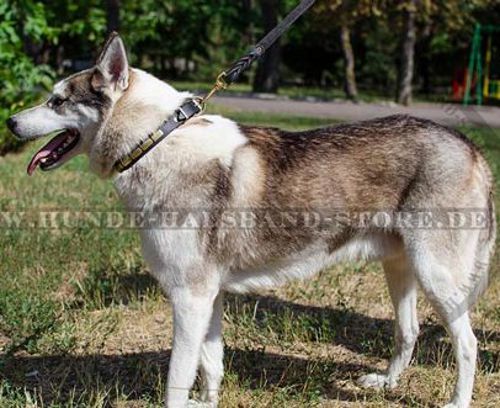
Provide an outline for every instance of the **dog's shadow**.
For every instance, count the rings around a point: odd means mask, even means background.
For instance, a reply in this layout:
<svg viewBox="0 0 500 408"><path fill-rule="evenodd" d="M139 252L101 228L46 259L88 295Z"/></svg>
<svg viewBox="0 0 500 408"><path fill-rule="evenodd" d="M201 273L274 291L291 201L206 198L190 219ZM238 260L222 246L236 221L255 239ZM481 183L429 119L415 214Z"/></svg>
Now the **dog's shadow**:
<svg viewBox="0 0 500 408"><path fill-rule="evenodd" d="M52 402L64 405L68 400L83 401L103 390L108 390L104 398L107 405L120 395L132 399L144 398L156 401L160 399L163 387L157 385L166 378L170 351L113 354L30 356L19 354L12 356L1 356L0 374L10 385L19 387L41 397L47 406ZM236 381L242 388L261 389L275 392L281 390L299 394L311 391L339 401L360 401L376 392L355 387L353 382L358 376L373 371L374 367L357 362L336 361L332 358L308 358L268 351L265 346L253 346L244 348L225 348L225 365L232 382ZM392 321L388 319L377 319L349 310L301 305L270 296L227 296L225 308L229 316L238 316L238 311L247 308L255 311L252 316L253 323L279 333L282 315L286 314L288 320L305 321L312 333L329 333L314 340L342 346L363 357L389 358L392 344ZM426 324L422 328L416 359L418 364L433 364L451 361L452 350L448 342L439 341L445 336L444 330L436 324ZM397 390L385 393L383 398L407 405L434 406L427 401L421 401L413 395L407 396ZM480 351L481 367L487 370L494 370L500 358L499 353ZM477 337L500 342L500 333L476 331ZM139 291L151 291L150 285L156 285L153 280L140 276ZM346 387L336 385L347 382L353 386Z"/></svg>

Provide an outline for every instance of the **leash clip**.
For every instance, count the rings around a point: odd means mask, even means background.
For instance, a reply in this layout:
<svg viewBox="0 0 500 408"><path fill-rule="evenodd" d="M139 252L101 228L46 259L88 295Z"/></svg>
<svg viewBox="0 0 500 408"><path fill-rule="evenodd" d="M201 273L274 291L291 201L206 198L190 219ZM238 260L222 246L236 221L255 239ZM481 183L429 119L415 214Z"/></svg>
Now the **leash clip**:
<svg viewBox="0 0 500 408"><path fill-rule="evenodd" d="M205 104L213 95L219 91L224 90L225 90L229 85L226 80L227 73L224 70L223 72L219 74L217 78L214 86L210 92L203 98L202 99L202 103Z"/></svg>

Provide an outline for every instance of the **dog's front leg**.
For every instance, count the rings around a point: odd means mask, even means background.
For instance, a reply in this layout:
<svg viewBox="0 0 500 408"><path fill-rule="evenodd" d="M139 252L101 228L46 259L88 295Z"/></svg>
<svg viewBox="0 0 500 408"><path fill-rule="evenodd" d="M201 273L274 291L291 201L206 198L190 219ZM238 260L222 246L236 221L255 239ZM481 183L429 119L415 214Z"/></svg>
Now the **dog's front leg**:
<svg viewBox="0 0 500 408"><path fill-rule="evenodd" d="M188 402L189 392L195 380L197 368L200 358L201 347L207 333L213 309L214 300L217 295L218 289L198 291L187 288L176 288L169 294L173 305L174 325L174 337L166 390L166 408L185 408Z"/></svg>
<svg viewBox="0 0 500 408"><path fill-rule="evenodd" d="M201 396L201 400L211 408L217 407L218 401L218 395L220 386L223 376L223 348L222 329L223 307L223 294L221 290L214 302L213 311L209 327L201 349L200 366L203 385Z"/></svg>

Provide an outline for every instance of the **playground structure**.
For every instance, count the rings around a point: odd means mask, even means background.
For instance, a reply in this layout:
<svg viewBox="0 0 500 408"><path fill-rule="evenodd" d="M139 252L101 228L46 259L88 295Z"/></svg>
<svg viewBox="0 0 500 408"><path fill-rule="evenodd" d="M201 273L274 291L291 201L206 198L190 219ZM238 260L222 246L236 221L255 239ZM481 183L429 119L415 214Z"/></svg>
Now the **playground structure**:
<svg viewBox="0 0 500 408"><path fill-rule="evenodd" d="M493 99L500 100L500 66L496 72L494 69L495 63L495 56L498 60L498 55L494 53L492 38L495 33L500 33L500 26L476 24L473 37L471 51L468 68L466 72L465 89L463 100L464 105L469 105L472 100L472 89L475 88L475 102L478 106L483 104L484 99ZM486 50L483 50L482 40L484 35L487 35ZM483 68L483 62L482 57L484 51L485 53L484 62L484 71Z"/></svg>

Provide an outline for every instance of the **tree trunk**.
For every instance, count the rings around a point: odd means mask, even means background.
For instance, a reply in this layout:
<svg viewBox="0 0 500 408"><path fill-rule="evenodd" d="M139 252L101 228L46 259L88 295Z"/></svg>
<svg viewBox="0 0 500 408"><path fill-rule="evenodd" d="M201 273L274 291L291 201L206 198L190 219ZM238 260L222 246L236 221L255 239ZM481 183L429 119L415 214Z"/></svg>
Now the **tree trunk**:
<svg viewBox="0 0 500 408"><path fill-rule="evenodd" d="M342 24L341 29L341 44L344 56L345 64L345 90L347 98L348 98L354 101L357 101L358 94L355 73L355 60L351 42L350 31L349 27L345 24Z"/></svg>
<svg viewBox="0 0 500 408"><path fill-rule="evenodd" d="M118 31L120 27L120 0L106 0L106 6L107 28L107 33L109 34L114 31Z"/></svg>
<svg viewBox="0 0 500 408"><path fill-rule="evenodd" d="M402 50L402 72L401 70L399 89L398 102L406 106L412 103L412 86L414 70L414 58L416 38L416 26L415 22L416 12L416 0L410 0L408 3L408 8L405 13L406 15L406 27Z"/></svg>
<svg viewBox="0 0 500 408"><path fill-rule="evenodd" d="M253 13L253 0L242 0L242 7L245 18L245 24L244 39L247 44L252 44L255 42L254 33L254 26L252 17Z"/></svg>
<svg viewBox="0 0 500 408"><path fill-rule="evenodd" d="M422 78L422 90L425 95L430 95L432 92L432 85L431 78L432 80L431 69L432 65L431 46L433 32L432 27L430 22L427 22L422 32L419 42L421 45L420 50L418 46L416 51L419 56L417 66L416 73L418 76L418 71L420 70Z"/></svg>
<svg viewBox="0 0 500 408"><path fill-rule="evenodd" d="M273 93L277 92L279 85L279 68L281 60L281 49L279 39L264 55L260 60L259 63L254 81L253 88L254 92L258 92ZM260 3L262 11L264 29L267 33L276 26L278 22L278 15L280 0L260 0Z"/></svg>

